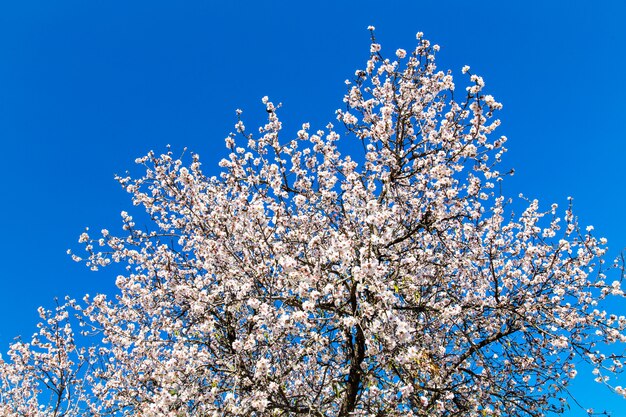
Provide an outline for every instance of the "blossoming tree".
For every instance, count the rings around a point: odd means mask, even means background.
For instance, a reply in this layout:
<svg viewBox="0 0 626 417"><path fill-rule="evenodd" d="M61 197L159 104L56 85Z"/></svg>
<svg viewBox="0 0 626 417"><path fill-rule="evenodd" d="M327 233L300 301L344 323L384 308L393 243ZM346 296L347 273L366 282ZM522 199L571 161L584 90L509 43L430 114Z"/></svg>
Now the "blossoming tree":
<svg viewBox="0 0 626 417"><path fill-rule="evenodd" d="M348 85L344 109L336 111L340 127L314 132L305 123L294 138L282 138L278 107L264 98L268 119L257 135L249 132L240 119L225 145L231 150L219 177L206 177L195 154L187 164L168 153L161 156L151 153L137 161L146 167L142 178L118 178L137 204L145 208L153 227L138 228L129 214L122 213L126 234L117 238L105 230L97 239L83 233L87 265L95 270L112 262L124 264L127 272L117 278L118 295L111 299L103 295L60 305L53 311L41 310L42 323L31 343L16 342L0 367L0 413L7 416L116 415L149 416L538 416L564 410L567 386L581 361L591 364L600 383L622 368L622 354L608 354L600 347L625 340L626 317L608 314L597 306L608 296L623 296L619 282L609 283L603 271L604 240L580 228L570 208L541 210L537 201L523 200L524 207L515 216L511 201L497 191L504 175L497 170L506 138L491 135L500 122L493 115L502 105L483 92L483 79L463 69L469 80L467 89L456 88L451 75L435 68L437 47L419 35L415 51L398 50L394 59L385 58L373 36L369 61ZM339 140L358 143L356 155L341 155ZM75 319L85 336L75 336L70 323Z"/></svg>

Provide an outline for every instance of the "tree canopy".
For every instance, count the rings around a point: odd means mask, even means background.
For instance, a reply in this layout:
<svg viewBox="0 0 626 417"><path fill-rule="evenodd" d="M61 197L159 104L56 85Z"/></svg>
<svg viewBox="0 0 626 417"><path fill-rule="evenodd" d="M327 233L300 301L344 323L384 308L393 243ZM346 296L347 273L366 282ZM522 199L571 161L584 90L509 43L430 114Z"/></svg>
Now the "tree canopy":
<svg viewBox="0 0 626 417"><path fill-rule="evenodd" d="M608 279L605 240L594 236L592 227L581 228L570 206L540 208L538 201L504 196L501 184L508 174L498 171L507 138L492 134L500 123L495 114L502 105L484 91L484 79L463 67L466 88L456 86L451 72L438 69L434 59L439 48L418 34L414 51L397 50L393 58L384 56L372 29L371 57L347 84L343 108L337 111L337 122L314 132L306 122L294 137L283 138L279 106L263 98L268 120L256 133L247 130L240 110L234 132L225 141L231 155L222 161L219 177L203 174L199 155L176 158L171 150L161 156L152 152L136 161L146 169L141 178L117 177L120 183L150 218L150 225L138 227L130 214L122 212L125 235L115 236L104 229L99 236L81 235L87 254L72 256L94 270L118 262L126 268L116 281L119 292L113 299L102 294L79 301L67 300L50 311L41 308L42 323L30 342L17 341L0 364L0 414L10 416L305 416L328 417L369 416L537 416L564 411L568 386L581 360L593 365L596 381L608 383L608 375L622 371L623 353L607 353L603 346L625 341L626 318L602 311L603 299L623 295L619 282ZM353 141L350 155L340 153L340 142Z"/></svg>

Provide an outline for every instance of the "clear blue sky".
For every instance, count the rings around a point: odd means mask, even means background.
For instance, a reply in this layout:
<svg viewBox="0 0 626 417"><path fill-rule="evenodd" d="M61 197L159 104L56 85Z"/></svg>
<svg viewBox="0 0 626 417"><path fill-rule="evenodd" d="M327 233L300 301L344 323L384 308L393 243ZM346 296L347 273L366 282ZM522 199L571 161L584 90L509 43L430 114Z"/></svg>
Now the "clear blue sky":
<svg viewBox="0 0 626 417"><path fill-rule="evenodd" d="M548 205L554 201L564 206L568 195L574 196L576 209L583 224L593 224L598 234L607 237L614 254L626 246L626 76L626 3L622 1L419 1L192 1L21 0L0 2L0 176L2 183L0 213L0 342L2 352L17 333L28 337L34 330L38 305L51 306L53 297L113 291L114 271L92 273L70 261L65 249L78 247L77 238L85 226L119 230L119 211L132 208L128 197L113 180L113 174L134 169L133 159L151 150L164 151L167 143L177 151L186 146L201 155L206 171L216 173L216 162L224 155L223 139L233 128L236 107L244 109L250 127L263 115L260 99L264 94L285 105L281 114L290 131L306 121L319 128L334 119L334 110L342 105L343 81L367 60L369 44L368 24L374 25L385 52L414 48L416 31L442 46L438 66L453 69L458 76L465 63L486 79L487 91L504 103L500 133L510 137L504 167L515 167L516 175L505 183L505 193L515 196L521 192ZM573 389L586 407L611 410L614 417L626 416L626 401L612 396L583 371ZM584 412L574 407L568 417L583 416ZM613 307L625 315L626 303Z"/></svg>

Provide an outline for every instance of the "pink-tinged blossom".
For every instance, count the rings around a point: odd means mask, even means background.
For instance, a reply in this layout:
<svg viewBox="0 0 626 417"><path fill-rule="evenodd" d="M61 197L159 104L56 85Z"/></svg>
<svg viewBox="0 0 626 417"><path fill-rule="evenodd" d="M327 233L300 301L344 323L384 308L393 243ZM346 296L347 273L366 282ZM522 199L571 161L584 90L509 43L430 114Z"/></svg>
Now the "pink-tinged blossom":
<svg viewBox="0 0 626 417"><path fill-rule="evenodd" d="M122 267L115 297L86 296L81 304L70 300L51 311L41 310L42 323L30 342L17 341L0 362L0 416L274 416L361 417L538 416L561 411L561 399L580 362L592 364L596 381L610 385L612 374L623 370L623 354L607 354L600 346L626 342L626 318L605 312L602 307L607 297L624 297L620 282L612 280L603 259L606 241L578 224L571 205L562 211L519 196L520 211L513 212L510 199L501 195L498 186L504 179L497 166L506 151L506 137L492 135L500 122L494 117L501 104L484 92L484 79L471 73L468 88L456 90L451 73L437 69L434 46L417 33L418 45L412 52L396 51L399 62L380 56L381 46L372 40L370 59L349 84L342 109L335 113L340 126L314 130L306 123L291 137L286 137L279 116L280 106L263 97L268 121L254 134L246 129L237 110L236 132L225 139L229 155L220 162L221 172L214 178L203 173L198 155L178 160L170 150L136 159L146 169L143 177L117 177L136 205L144 208L153 225L139 228L130 214L122 211L123 234L118 237L103 229L100 236L80 235L86 265L95 270L115 262ZM339 151L338 141L353 141L360 152L348 156ZM93 347L79 347L72 324L79 327ZM616 385L613 391L624 396L625 389Z"/></svg>

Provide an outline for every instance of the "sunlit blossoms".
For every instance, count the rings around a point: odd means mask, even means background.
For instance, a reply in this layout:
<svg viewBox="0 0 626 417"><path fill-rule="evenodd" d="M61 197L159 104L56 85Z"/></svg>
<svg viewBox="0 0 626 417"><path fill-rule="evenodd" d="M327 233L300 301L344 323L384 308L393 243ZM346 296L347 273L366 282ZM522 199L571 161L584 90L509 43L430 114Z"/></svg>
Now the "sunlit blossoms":
<svg viewBox="0 0 626 417"><path fill-rule="evenodd" d="M307 123L292 137L285 137L278 115L281 107L264 98L268 119L257 134L247 130L238 111L237 131L225 140L231 154L221 162L221 175L212 178L203 174L197 154L184 160L152 153L136 161L146 168L141 178L122 177L118 180L152 219L148 227L123 212L124 236L81 234L87 252L84 261L93 270L115 262L127 267L116 281L120 293L112 298L99 295L42 312L43 326L31 343L16 343L0 366L0 414L10 416L312 416L323 417L374 416L538 416L561 411L567 396L564 389L577 374L576 365L584 360L593 366L595 380L611 385L610 375L622 371L622 354L611 354L606 345L625 341L626 318L602 311L603 299L623 295L619 282L608 279L603 259L605 241L580 228L570 206L542 208L536 200L510 199L500 193L504 174L497 170L507 138L492 134L500 122L493 115L502 105L484 92L485 80L463 67L468 86L456 89L451 73L438 70L435 64L436 47L419 35L414 51L396 50L393 61L372 37L370 60L348 83L344 107L336 112L338 124L314 132ZM85 334L78 339L96 347L78 348L68 320L75 315Z"/></svg>

